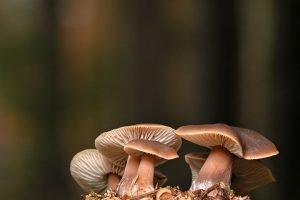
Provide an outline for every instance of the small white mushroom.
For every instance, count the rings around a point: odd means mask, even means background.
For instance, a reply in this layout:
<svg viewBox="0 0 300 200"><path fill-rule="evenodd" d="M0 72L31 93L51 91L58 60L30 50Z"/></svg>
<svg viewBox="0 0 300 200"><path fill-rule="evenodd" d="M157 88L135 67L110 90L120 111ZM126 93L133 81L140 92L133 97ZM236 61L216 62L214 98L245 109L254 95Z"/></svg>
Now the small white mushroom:
<svg viewBox="0 0 300 200"><path fill-rule="evenodd" d="M116 166L107 160L98 150L94 149L88 149L80 152L75 155L72 160L70 164L70 171L72 176L82 189L88 192L103 192L106 188L108 189L115 190L119 182L120 177L123 173L123 168Z"/></svg>

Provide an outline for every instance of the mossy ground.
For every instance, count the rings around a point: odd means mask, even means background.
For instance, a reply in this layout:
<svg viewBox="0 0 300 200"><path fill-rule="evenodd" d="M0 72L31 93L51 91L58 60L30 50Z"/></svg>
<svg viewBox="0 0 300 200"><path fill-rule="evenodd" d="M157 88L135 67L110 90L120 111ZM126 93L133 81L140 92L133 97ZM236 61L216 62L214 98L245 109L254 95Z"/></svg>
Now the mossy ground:
<svg viewBox="0 0 300 200"><path fill-rule="evenodd" d="M171 187L159 188L152 192L143 195L132 197L125 196L123 197L119 197L111 192L107 192L104 194L91 193L87 195L82 195L82 200L137 200L141 199L146 200L198 200L250 200L249 196L236 196L233 191L229 190L229 191L223 188L219 185L215 185L205 191L201 190L193 192L189 191L182 191L177 187Z"/></svg>

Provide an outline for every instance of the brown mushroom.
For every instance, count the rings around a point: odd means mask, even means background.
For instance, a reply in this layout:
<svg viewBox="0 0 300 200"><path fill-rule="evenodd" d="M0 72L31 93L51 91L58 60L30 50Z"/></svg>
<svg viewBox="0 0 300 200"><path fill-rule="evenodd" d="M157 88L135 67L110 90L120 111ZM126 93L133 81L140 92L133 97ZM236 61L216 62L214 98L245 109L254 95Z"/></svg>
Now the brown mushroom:
<svg viewBox="0 0 300 200"><path fill-rule="evenodd" d="M70 171L72 176L82 189L83 189L87 192L103 192L107 188L115 191L119 182L119 179L123 172L124 168L116 166L107 160L98 150L94 149L88 149L80 152L75 155L71 161L70 166Z"/></svg>
<svg viewBox="0 0 300 200"><path fill-rule="evenodd" d="M275 180L270 170L262 163L256 160L247 160L235 157L234 156L232 167L232 172L231 187L236 193L241 195L246 193L256 188L267 184L275 181ZM193 152L195 153L189 153L185 155L185 160L191 168L192 176L192 183L196 179L200 170L204 164L208 155L207 153Z"/></svg>
<svg viewBox="0 0 300 200"><path fill-rule="evenodd" d="M252 130L236 127L232 127L225 124L206 124L204 125L195 125L183 126L177 129L176 133L183 138L198 145L210 148L212 149L197 177L192 184L191 189L192 191L200 189L205 190L215 184L222 182L229 189L231 181L232 164L234 156L235 155L241 158L248 159L260 159L278 154L278 151L273 143L259 133Z"/></svg>
<svg viewBox="0 0 300 200"><path fill-rule="evenodd" d="M155 141L137 139L131 141L126 145L124 146L124 150L130 155L141 158L140 164L137 173L137 179L136 183L130 192L132 196L142 195L147 192L150 192L154 190L153 184L153 180L154 172L155 165L158 165L161 159L168 160L178 158L178 154L177 154L175 149L165 144Z"/></svg>
<svg viewBox="0 0 300 200"><path fill-rule="evenodd" d="M174 130L170 127L158 124L136 124L138 125L126 126L109 131L101 134L96 138L95 143L96 148L108 159L113 163L120 166L125 166L126 163L124 174L120 182L118 194L121 196L125 195L128 190L130 189L133 179L136 175L140 160L137 158L126 153L123 148L129 142L136 139L140 139L152 141L157 141L167 145L173 148L177 151L181 145L181 138L175 134Z"/></svg>

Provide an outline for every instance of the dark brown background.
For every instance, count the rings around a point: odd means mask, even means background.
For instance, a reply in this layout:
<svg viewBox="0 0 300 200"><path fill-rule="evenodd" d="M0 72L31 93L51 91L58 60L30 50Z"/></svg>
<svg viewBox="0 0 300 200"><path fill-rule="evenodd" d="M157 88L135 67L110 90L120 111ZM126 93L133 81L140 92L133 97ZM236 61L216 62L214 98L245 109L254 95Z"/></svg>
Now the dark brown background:
<svg viewBox="0 0 300 200"><path fill-rule="evenodd" d="M87 148L94 148L94 140L101 132L122 126L143 122L161 123L176 128L182 125L223 122L231 125L254 129L262 133L274 142L280 151L280 155L265 160L277 179L277 183L268 185L251 193L253 199L298 199L297 187L300 178L296 161L299 145L297 139L299 120L299 79L298 75L299 59L299 21L297 17L298 8L295 1L261 1L257 0L247 1L199 1L195 0L183 1L155 1L41 0L13 0L0 2L0 191L1 199L34 199L53 200L80 199L81 191L69 174L69 162L75 153ZM161 166L161 170L169 176L168 184L179 185L186 190L190 183L190 172L182 157L185 153L201 149L185 141L180 151L181 158Z"/></svg>

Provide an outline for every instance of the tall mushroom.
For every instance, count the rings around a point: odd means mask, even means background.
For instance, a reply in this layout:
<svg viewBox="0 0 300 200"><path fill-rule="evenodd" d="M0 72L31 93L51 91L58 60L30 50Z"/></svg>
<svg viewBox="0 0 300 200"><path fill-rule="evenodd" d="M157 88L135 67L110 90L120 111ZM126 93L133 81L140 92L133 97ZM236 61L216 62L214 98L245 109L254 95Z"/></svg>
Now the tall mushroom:
<svg viewBox="0 0 300 200"><path fill-rule="evenodd" d="M211 151L200 171L197 177L193 182L191 188L192 191L200 189L206 190L213 185L222 182L228 188L230 187L232 170L232 164L234 156L235 155L241 158L248 159L260 159L278 154L278 151L273 143L257 132L252 130L236 127L232 127L225 124L206 124L204 125L193 125L183 126L177 129L176 133L183 138L198 145L211 148Z"/></svg>
<svg viewBox="0 0 300 200"><path fill-rule="evenodd" d="M106 159L98 150L94 149L86 149L76 154L71 161L70 166L70 171L72 176L82 189L83 189L87 192L103 192L107 188L115 191L119 182L119 178L123 173L124 168L121 168L113 164Z"/></svg>
<svg viewBox="0 0 300 200"><path fill-rule="evenodd" d="M168 160L178 158L178 155L174 149L165 144L155 141L151 141L138 139L130 141L126 146L125 144L124 150L130 155L141 159L139 167L137 173L137 180L134 186L132 191L129 191L132 196L140 195L154 190L153 183L154 170L155 166L161 162L161 159Z"/></svg>
<svg viewBox="0 0 300 200"><path fill-rule="evenodd" d="M126 162L124 174L120 182L118 194L121 196L125 195L128 190L130 189L133 178L135 177L140 163L140 160L134 156L127 155L123 148L129 142L136 139L140 139L160 142L169 146L173 148L177 151L181 145L181 138L175 134L174 129L170 127L158 124L136 124L138 125L127 126L121 127L101 134L96 138L95 143L96 148L108 159L115 164L120 166L124 166Z"/></svg>
<svg viewBox="0 0 300 200"><path fill-rule="evenodd" d="M268 168L262 163L256 160L247 160L236 157L234 157L232 167L232 172L231 187L236 193L241 195L246 193L256 188L275 181L275 180L269 168ZM191 168L192 176L192 183L196 179L200 170L204 164L207 158L208 154L204 153L194 152L193 153L189 153L185 155L185 160Z"/></svg>

